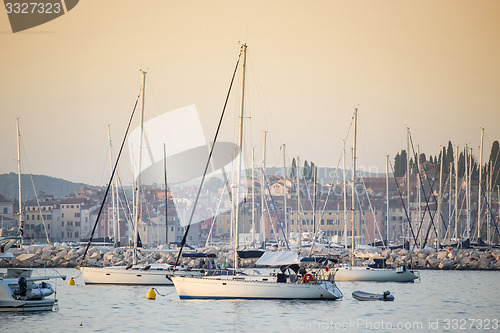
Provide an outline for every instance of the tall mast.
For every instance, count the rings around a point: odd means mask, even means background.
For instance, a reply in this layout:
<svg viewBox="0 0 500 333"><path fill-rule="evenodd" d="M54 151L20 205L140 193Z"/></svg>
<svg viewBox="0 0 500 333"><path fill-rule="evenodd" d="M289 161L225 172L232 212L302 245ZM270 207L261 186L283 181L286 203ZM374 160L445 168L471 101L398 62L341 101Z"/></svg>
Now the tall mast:
<svg viewBox="0 0 500 333"><path fill-rule="evenodd" d="M343 150L342 154L343 168L343 189L344 219L344 246L347 250L347 219L348 221L347 214L347 191L346 182L346 178L345 151L345 144L344 140L342 140L342 144Z"/></svg>
<svg viewBox="0 0 500 333"><path fill-rule="evenodd" d="M255 246L255 183L254 164L254 147L252 147L252 157L251 155L252 161L252 175L251 173L252 181L252 246Z"/></svg>
<svg viewBox="0 0 500 333"><path fill-rule="evenodd" d="M407 204L408 218L408 222L407 229L405 230L408 234L407 235L409 236L409 231L411 220L410 196L410 130L408 126L407 128L407 144L406 165L406 172L407 194ZM403 237L403 244L405 244L405 240Z"/></svg>
<svg viewBox="0 0 500 333"><path fill-rule="evenodd" d="M455 223L454 238L456 239L458 236L458 186L458 157L459 148L457 144L456 148L455 159L455 204L454 208L455 212Z"/></svg>
<svg viewBox="0 0 500 333"><path fill-rule="evenodd" d="M470 172L469 163L470 165L469 158L469 149L467 145L466 145L464 149L465 151L465 170L464 174L466 178L466 235L467 239L470 239L470 186L469 188L470 182Z"/></svg>
<svg viewBox="0 0 500 333"><path fill-rule="evenodd" d="M492 164L490 161L486 178L487 184L486 183L487 193L487 197L488 203L491 208L492 202L492 191L491 193L492 185ZM491 244L490 239L491 235L490 234L491 218L490 214L487 214L487 235L486 240L487 244Z"/></svg>
<svg viewBox="0 0 500 333"><path fill-rule="evenodd" d="M477 221L477 234L478 244L481 237L480 238L481 222L481 209L482 181L482 164L483 146L484 132L484 128L481 128L480 152L479 163L479 181L478 196L478 200Z"/></svg>
<svg viewBox="0 0 500 333"><path fill-rule="evenodd" d="M265 245L266 237L265 216L265 204L264 199L265 195L265 172L266 150L266 136L267 132L263 130L263 148L262 165L261 186L261 212L260 231L261 235L262 234L264 243Z"/></svg>
<svg viewBox="0 0 500 333"><path fill-rule="evenodd" d="M472 227L471 222L472 216L471 218L472 200L472 180L473 166L473 162L472 151L473 151L472 147L469 147L469 166L468 164L469 170L469 176L468 174L469 180L468 179L469 193L468 197L469 203L469 213L468 211L469 217L469 227L468 225L469 233L469 238L471 237Z"/></svg>
<svg viewBox="0 0 500 333"><path fill-rule="evenodd" d="M500 185L497 185L497 213L498 211L497 217L497 221L500 221ZM498 244L498 241L497 242Z"/></svg>
<svg viewBox="0 0 500 333"><path fill-rule="evenodd" d="M24 225L23 226L22 211L22 204L21 183L21 169L20 148L20 140L21 136L20 132L19 119L21 118L17 118L16 122L17 126L17 152L18 160L17 158L18 174L18 210L19 232L21 237L23 237Z"/></svg>
<svg viewBox="0 0 500 333"><path fill-rule="evenodd" d="M442 195L442 183L443 167L444 157L444 153L443 149L441 153L440 170L439 188L438 197L437 220L436 242L436 250L439 251L440 245L440 239L441 219L441 215Z"/></svg>
<svg viewBox="0 0 500 333"><path fill-rule="evenodd" d="M352 252L351 261L351 267L354 262L355 238L355 203L356 205L355 198L355 193L356 171L356 146L357 124L357 108L355 108L354 115L354 129L352 155L353 160L352 177L352 204L351 208L352 212L352 223L351 230L352 228L351 254Z"/></svg>
<svg viewBox="0 0 500 333"><path fill-rule="evenodd" d="M164 142L164 178L165 198L165 232L167 248L170 248L169 244L168 235L168 200L167 171L167 164L166 149L166 145Z"/></svg>
<svg viewBox="0 0 500 333"><path fill-rule="evenodd" d="M241 175L241 167L243 151L243 134L244 100L245 69L246 65L246 51L247 45L243 44L241 47L242 55L242 67L241 84L240 99L239 132L239 154L237 176L237 186L236 201L235 224L235 242L234 265L234 269L237 270L238 266L238 257L237 250L239 246L239 215L240 197Z"/></svg>
<svg viewBox="0 0 500 333"><path fill-rule="evenodd" d="M316 222L317 224L316 217L316 179L317 169L316 164L312 170L313 174L313 220L313 237L312 242L313 246L316 238ZM311 252L313 250L312 246L311 248Z"/></svg>
<svg viewBox="0 0 500 333"><path fill-rule="evenodd" d="M417 169L418 189L418 214L417 218L418 224L418 229L423 230L421 226L423 221L421 219L421 187L420 166L420 152L419 145L417 145ZM420 246L422 246L422 241L423 235L422 231L419 232L420 235L419 239Z"/></svg>
<svg viewBox="0 0 500 333"><path fill-rule="evenodd" d="M452 188L452 178L453 162L450 162L449 167L449 187L448 206L448 228L447 232L448 238L448 244L451 244L451 230L452 212L452 204L451 206L452 193L453 189Z"/></svg>
<svg viewBox="0 0 500 333"><path fill-rule="evenodd" d="M139 156L138 165L138 171L136 185L135 205L134 226L134 238L133 264L136 264L137 258L138 227L138 221L140 217L140 200L141 171L142 165L142 156L143 134L144 106L145 106L145 93L146 71L141 71L142 73L141 105L140 126Z"/></svg>
<svg viewBox="0 0 500 333"><path fill-rule="evenodd" d="M282 145L283 153L283 167L284 187L284 219L285 229L285 233L288 238L288 230L287 211L287 186L286 167L286 154L285 156L286 145L284 144Z"/></svg>
<svg viewBox="0 0 500 333"><path fill-rule="evenodd" d="M114 243L115 248L116 247L119 241L117 235L118 235L117 228L116 212L115 193L115 187L113 183L114 179L111 179L111 185L112 195L111 193L112 201L112 215ZM111 138L110 127L110 126L108 123L108 134L109 148L110 152L109 155L110 167L112 173L113 167L112 144Z"/></svg>
<svg viewBox="0 0 500 333"><path fill-rule="evenodd" d="M390 231L389 224L389 167L388 169L389 161L389 155L386 155L386 245L385 243L386 248L389 248L389 235Z"/></svg>
<svg viewBox="0 0 500 333"><path fill-rule="evenodd" d="M301 249L302 223L302 219L300 213L300 171L299 173L300 165L300 160L298 156L297 159L297 166L296 170L297 184L297 219L298 239L298 244L299 250Z"/></svg>

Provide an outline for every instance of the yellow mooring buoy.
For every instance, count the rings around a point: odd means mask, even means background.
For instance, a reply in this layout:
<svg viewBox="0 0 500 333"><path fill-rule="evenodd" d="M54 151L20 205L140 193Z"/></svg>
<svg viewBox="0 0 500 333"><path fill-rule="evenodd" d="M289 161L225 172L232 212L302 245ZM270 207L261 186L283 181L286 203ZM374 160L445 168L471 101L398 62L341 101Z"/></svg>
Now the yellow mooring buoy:
<svg viewBox="0 0 500 333"><path fill-rule="evenodd" d="M154 288L153 288L149 290L147 294L147 299L150 300L155 300L156 298L156 294Z"/></svg>
<svg viewBox="0 0 500 333"><path fill-rule="evenodd" d="M70 278L68 282L68 285L72 285L71 286L75 285L75 282L73 278Z"/></svg>

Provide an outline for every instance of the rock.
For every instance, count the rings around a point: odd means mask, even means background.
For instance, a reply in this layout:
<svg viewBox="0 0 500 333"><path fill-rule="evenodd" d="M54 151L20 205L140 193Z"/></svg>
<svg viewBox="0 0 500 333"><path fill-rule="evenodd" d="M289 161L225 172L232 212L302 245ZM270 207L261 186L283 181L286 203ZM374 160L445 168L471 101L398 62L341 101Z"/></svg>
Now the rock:
<svg viewBox="0 0 500 333"><path fill-rule="evenodd" d="M443 259L445 260L441 261L438 267L439 269L446 270L454 269L456 267L456 263L454 260L450 259Z"/></svg>
<svg viewBox="0 0 500 333"><path fill-rule="evenodd" d="M90 258L93 259L102 259L102 256L99 251L95 251L91 256L90 254Z"/></svg>
<svg viewBox="0 0 500 333"><path fill-rule="evenodd" d="M51 252L57 250L55 249L57 248L52 245L49 245L45 246L42 250L42 252L51 251Z"/></svg>
<svg viewBox="0 0 500 333"><path fill-rule="evenodd" d="M109 251L105 253L104 253L102 257L103 260L107 260L108 261L112 260L112 258L113 258L115 254L114 251Z"/></svg>
<svg viewBox="0 0 500 333"><path fill-rule="evenodd" d="M486 270L490 269L491 261L485 256L480 258L478 262L478 268L481 270Z"/></svg>
<svg viewBox="0 0 500 333"><path fill-rule="evenodd" d="M454 249L448 253L447 257L450 259L452 259L456 258L456 257L459 252L459 250L458 249Z"/></svg>
<svg viewBox="0 0 500 333"><path fill-rule="evenodd" d="M430 257L429 256L426 260L429 267L433 269L436 269L440 263L440 261L438 259Z"/></svg>
<svg viewBox="0 0 500 333"><path fill-rule="evenodd" d="M391 252L391 250L389 249L385 249L387 250L382 251L381 256L387 258L390 256Z"/></svg>
<svg viewBox="0 0 500 333"><path fill-rule="evenodd" d="M417 257L419 258L417 259L423 259L427 258L428 254L423 252L419 253L418 253Z"/></svg>
<svg viewBox="0 0 500 333"><path fill-rule="evenodd" d="M67 256L69 252L65 250L61 250L55 253L57 254L54 255L58 256L63 257Z"/></svg>
<svg viewBox="0 0 500 333"><path fill-rule="evenodd" d="M49 260L52 256L52 251L50 250L45 250L47 251L43 251L40 257L40 259L45 260Z"/></svg>
<svg viewBox="0 0 500 333"><path fill-rule="evenodd" d="M492 262L490 266L491 269L494 270L500 270L500 261L495 261L497 262Z"/></svg>
<svg viewBox="0 0 500 333"><path fill-rule="evenodd" d="M479 253L475 251L469 253L469 258L476 260L479 260Z"/></svg>
<svg viewBox="0 0 500 333"><path fill-rule="evenodd" d="M494 249L491 253L491 254L498 262L500 259L500 249Z"/></svg>
<svg viewBox="0 0 500 333"><path fill-rule="evenodd" d="M409 252L405 249L401 249L398 253L399 256L406 256L408 253Z"/></svg>
<svg viewBox="0 0 500 333"><path fill-rule="evenodd" d="M446 251L439 251L437 254L436 258L440 260L442 260L446 258L447 258L448 254L448 252Z"/></svg>
<svg viewBox="0 0 500 333"><path fill-rule="evenodd" d="M476 261L471 260L469 264L467 265L467 269L471 270L475 270L478 269L479 265L480 264Z"/></svg>
<svg viewBox="0 0 500 333"><path fill-rule="evenodd" d="M416 268L420 268L421 269L426 267L427 260L424 258L419 258L417 261Z"/></svg>
<svg viewBox="0 0 500 333"><path fill-rule="evenodd" d="M37 256L35 254L31 254L25 253L27 254L22 254L16 257L17 260L21 262L28 261Z"/></svg>

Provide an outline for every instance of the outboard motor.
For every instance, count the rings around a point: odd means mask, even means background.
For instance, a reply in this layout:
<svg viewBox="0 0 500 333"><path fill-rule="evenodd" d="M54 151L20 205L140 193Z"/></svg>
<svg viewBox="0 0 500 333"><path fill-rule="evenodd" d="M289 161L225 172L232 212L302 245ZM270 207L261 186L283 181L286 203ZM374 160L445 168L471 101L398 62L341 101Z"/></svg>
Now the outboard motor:
<svg viewBox="0 0 500 333"><path fill-rule="evenodd" d="M19 295L22 296L26 296L27 286L27 282L26 278L22 277L20 277L18 281L19 289Z"/></svg>

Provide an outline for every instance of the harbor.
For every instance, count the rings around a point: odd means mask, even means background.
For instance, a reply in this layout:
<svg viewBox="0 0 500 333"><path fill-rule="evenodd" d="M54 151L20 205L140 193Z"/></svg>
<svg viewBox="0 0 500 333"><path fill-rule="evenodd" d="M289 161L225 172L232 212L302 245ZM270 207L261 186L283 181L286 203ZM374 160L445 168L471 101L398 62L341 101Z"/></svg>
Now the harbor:
<svg viewBox="0 0 500 333"><path fill-rule="evenodd" d="M61 332L76 331L87 332L100 331L107 332L116 331L159 330L178 331L182 330L201 331L221 330L243 332L290 332L337 331L346 332L372 330L383 332L428 332L459 331L461 326L466 331L498 330L498 314L500 310L494 290L497 284L497 272L477 271L421 271L421 282L411 284L356 282L338 282L345 296L342 301L327 302L307 301L226 300L220 301L197 301L179 300L174 287L158 287L156 300L146 300L150 286L85 286L80 275L75 280L75 286L69 286L66 281L54 283L58 296L58 311L30 314L0 314L0 326L8 331L18 329L21 324L24 331L32 332L43 331ZM363 302L352 298L351 293L357 289L380 293L389 289L396 299L391 302ZM75 277L80 273L74 269L57 269L57 273ZM52 269L37 269L35 274L56 274Z"/></svg>
<svg viewBox="0 0 500 333"><path fill-rule="evenodd" d="M467 332L500 331L499 275L500 271L500 89L500 2L493 0L473 2L451 0L394 2L389 0L241 1L150 1L46 0L42 1L6 0L0 28L2 50L0 94L0 330L20 332L338 332Z"/></svg>
<svg viewBox="0 0 500 333"><path fill-rule="evenodd" d="M437 252L432 249L417 250L410 252L404 249L388 250L379 250L371 254L377 258L384 258L387 266L393 267L402 266L419 270L489 270L496 271L500 270L500 249L453 249L449 248ZM6 268L10 267L15 268L29 267L36 268L71 268L79 266L86 247L50 246L28 247L11 250L15 257L11 259L0 259L0 268ZM107 247L91 246L88 252L89 258L88 263L99 267L114 266L127 266L133 263L132 249ZM139 252L139 261L144 264L175 262L179 252L174 250L167 251L160 249L156 251ZM198 252L213 254L217 254L215 264L221 267L233 267L234 251L230 246L198 248ZM318 250L314 252L314 256L333 256L339 259L339 265L342 261L349 262L349 251L332 253ZM203 259L195 258L183 258L181 264L191 268L199 268ZM241 259L240 265L244 268L255 268L256 259ZM373 263L373 259L363 259L360 264L366 267ZM308 251L303 251L302 255L307 256Z"/></svg>

